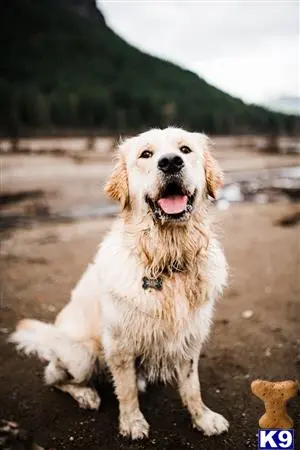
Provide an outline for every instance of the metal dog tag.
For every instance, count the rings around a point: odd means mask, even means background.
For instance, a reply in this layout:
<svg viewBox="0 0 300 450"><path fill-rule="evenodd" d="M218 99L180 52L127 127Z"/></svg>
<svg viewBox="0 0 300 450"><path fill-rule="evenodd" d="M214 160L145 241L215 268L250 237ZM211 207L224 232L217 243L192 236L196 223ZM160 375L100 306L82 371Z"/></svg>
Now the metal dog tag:
<svg viewBox="0 0 300 450"><path fill-rule="evenodd" d="M154 289L161 290L162 288L162 279L160 278L154 279L150 279L146 277L143 277L142 280L142 286L144 290L153 288Z"/></svg>

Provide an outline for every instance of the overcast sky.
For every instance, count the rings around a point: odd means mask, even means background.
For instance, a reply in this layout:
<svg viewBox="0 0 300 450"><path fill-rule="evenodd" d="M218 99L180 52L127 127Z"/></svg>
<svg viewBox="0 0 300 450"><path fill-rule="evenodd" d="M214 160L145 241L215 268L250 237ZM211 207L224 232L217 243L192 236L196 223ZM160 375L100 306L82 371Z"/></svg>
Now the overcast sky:
<svg viewBox="0 0 300 450"><path fill-rule="evenodd" d="M249 102L261 103L283 95L299 96L300 83L299 4L298 0L234 0L162 1L149 1L145 0L133 1L98 0L97 2L104 14L108 25L126 40L144 51L171 61L192 70L212 84Z"/></svg>

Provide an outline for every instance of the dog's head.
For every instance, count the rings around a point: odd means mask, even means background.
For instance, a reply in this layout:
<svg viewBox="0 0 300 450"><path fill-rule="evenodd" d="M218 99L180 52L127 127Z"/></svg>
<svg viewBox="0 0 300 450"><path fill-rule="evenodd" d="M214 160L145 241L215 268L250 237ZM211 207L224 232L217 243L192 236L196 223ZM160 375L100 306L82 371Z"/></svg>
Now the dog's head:
<svg viewBox="0 0 300 450"><path fill-rule="evenodd" d="M113 199L120 201L122 209L130 209L139 215L144 215L150 212L156 221L172 223L180 223L188 221L196 207L206 199L208 195L215 198L217 190L222 184L222 173L217 163L210 153L210 140L203 134L188 132L178 128L168 128L164 129L154 129L127 140L120 144L118 151L118 162L105 188L106 193Z"/></svg>

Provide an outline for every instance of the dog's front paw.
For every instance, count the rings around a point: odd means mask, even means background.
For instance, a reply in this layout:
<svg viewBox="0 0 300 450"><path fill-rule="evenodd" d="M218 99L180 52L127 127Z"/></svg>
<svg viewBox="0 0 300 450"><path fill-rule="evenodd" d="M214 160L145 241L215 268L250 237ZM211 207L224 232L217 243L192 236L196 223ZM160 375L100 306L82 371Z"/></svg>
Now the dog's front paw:
<svg viewBox="0 0 300 450"><path fill-rule="evenodd" d="M140 411L136 413L126 415L126 413L120 417L120 434L126 437L129 437L134 440L138 439L142 439L148 437L149 429L149 425Z"/></svg>
<svg viewBox="0 0 300 450"><path fill-rule="evenodd" d="M220 414L216 413L209 409L206 406L202 414L199 418L197 417L193 419L193 426L204 433L204 435L208 436L217 435L227 431L229 427L229 422Z"/></svg>

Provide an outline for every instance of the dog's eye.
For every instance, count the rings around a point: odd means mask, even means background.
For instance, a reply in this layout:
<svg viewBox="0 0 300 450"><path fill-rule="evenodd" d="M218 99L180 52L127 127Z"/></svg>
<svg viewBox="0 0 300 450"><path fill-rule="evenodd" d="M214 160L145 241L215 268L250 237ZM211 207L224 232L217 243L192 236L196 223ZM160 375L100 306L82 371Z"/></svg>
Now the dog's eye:
<svg viewBox="0 0 300 450"><path fill-rule="evenodd" d="M148 150L145 150L141 153L140 158L144 158L145 159L149 158L153 156L153 152L152 152Z"/></svg>
<svg viewBox="0 0 300 450"><path fill-rule="evenodd" d="M192 151L188 146L184 145L180 147L180 151L185 154L191 153Z"/></svg>

